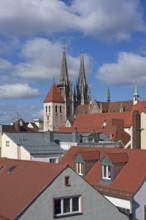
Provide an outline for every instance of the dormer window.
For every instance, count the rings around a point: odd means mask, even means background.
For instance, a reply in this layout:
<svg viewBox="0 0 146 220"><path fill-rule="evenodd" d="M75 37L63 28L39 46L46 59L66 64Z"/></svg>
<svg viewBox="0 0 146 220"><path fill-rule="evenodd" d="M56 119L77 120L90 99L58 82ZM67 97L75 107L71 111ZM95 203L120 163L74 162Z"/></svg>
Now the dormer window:
<svg viewBox="0 0 146 220"><path fill-rule="evenodd" d="M111 166L106 165L102 165L102 179L112 180L111 179Z"/></svg>
<svg viewBox="0 0 146 220"><path fill-rule="evenodd" d="M76 171L79 175L83 175L83 163L79 162L77 162L76 165Z"/></svg>
<svg viewBox="0 0 146 220"><path fill-rule="evenodd" d="M127 153L123 152L124 153L108 153L103 156L104 157L100 160L101 168L101 184L111 184L127 162L128 162L128 157Z"/></svg>

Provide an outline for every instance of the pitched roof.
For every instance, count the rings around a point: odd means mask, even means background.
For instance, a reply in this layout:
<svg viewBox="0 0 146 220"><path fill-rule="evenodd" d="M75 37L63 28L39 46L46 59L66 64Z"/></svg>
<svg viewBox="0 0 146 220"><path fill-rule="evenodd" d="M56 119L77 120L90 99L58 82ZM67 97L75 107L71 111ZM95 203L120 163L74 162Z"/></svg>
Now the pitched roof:
<svg viewBox="0 0 146 220"><path fill-rule="evenodd" d="M100 157L100 152L96 151L97 152L93 151L89 151L91 152L79 152L79 153L85 161L92 160L98 160Z"/></svg>
<svg viewBox="0 0 146 220"><path fill-rule="evenodd" d="M136 110L138 110L140 112L146 112L146 101L139 101L135 106L134 104L131 110L132 112Z"/></svg>
<svg viewBox="0 0 146 220"><path fill-rule="evenodd" d="M78 115L74 122L73 127L77 129L78 131L83 132L98 132L102 133L108 137L109 138L111 133L113 135L111 139L111 140L116 141L122 140L122 141L124 145L128 143L130 139L130 136L124 131L124 127L130 127L129 122L129 115L130 115L132 119L130 112L119 112L115 113L98 113L94 114Z"/></svg>
<svg viewBox="0 0 146 220"><path fill-rule="evenodd" d="M112 163L124 163L128 162L128 154L125 152L121 153L108 153L104 156L106 156L110 159Z"/></svg>
<svg viewBox="0 0 146 220"><path fill-rule="evenodd" d="M61 94L58 90L57 86L54 84L56 83L54 83L51 88L44 101L44 103L52 102L57 103L64 103L65 102L64 99Z"/></svg>
<svg viewBox="0 0 146 220"><path fill-rule="evenodd" d="M8 133L6 134L12 141L18 145L20 145L24 147L31 155L35 155L40 154L42 155L51 153L57 153L61 154L65 152L64 151L59 145L54 142L56 141L51 142L50 139L49 133L45 132L39 132L37 133ZM62 138L64 135L60 136L55 135L58 137Z"/></svg>
<svg viewBox="0 0 146 220"><path fill-rule="evenodd" d="M129 149L125 149L117 148L119 149L103 148L99 148L89 147L91 148L83 147L72 147L64 156L60 161L60 164L66 164L70 165L74 170L75 168L74 160L75 154L76 156L78 152L87 152L89 153L91 151L100 152L100 159L107 155L110 157L113 162L125 162L125 164L122 169L119 173L115 178L111 184L101 184L100 167L100 160L97 161L86 175L85 179L92 185L100 192L104 194L127 198L130 198L136 193L146 177L146 152L145 150Z"/></svg>
<svg viewBox="0 0 146 220"><path fill-rule="evenodd" d="M92 114L78 115L74 122L73 127L82 128L90 128L99 127L103 126L103 123L106 122L106 124L111 124L111 120L114 119L123 119L124 121L124 127L127 127L127 118L128 118L130 113L128 112L117 112L113 113L98 113Z"/></svg>
<svg viewBox="0 0 146 220"><path fill-rule="evenodd" d="M44 189L48 187L57 176L64 170L66 166L61 166L57 164L52 164L40 162L25 161L19 160L15 160L3 158L0 158L0 167L4 166L0 171L0 193L1 197L0 202L0 219L14 219L26 209L28 205L32 203L40 193L44 191ZM12 168L12 166L15 166L15 168L10 170L12 171L8 173L8 169Z"/></svg>
<svg viewBox="0 0 146 220"><path fill-rule="evenodd" d="M121 107L122 108L124 112L128 112L132 109L133 105L133 101L132 100L130 101L124 101L114 102L110 102L108 108L108 112L120 112Z"/></svg>

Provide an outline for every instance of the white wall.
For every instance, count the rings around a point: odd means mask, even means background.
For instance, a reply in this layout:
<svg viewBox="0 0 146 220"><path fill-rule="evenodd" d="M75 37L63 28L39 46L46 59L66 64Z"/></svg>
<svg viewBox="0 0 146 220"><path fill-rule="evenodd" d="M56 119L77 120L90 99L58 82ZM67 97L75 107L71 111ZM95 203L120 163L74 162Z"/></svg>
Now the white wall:
<svg viewBox="0 0 146 220"><path fill-rule="evenodd" d="M127 209L131 212L130 213L132 212L131 208L131 204L130 200L129 200L118 198L113 197L109 196L105 196L110 202L116 206L122 208Z"/></svg>
<svg viewBox="0 0 146 220"><path fill-rule="evenodd" d="M141 149L146 149L146 113L142 112L141 115L141 130L142 128L141 133Z"/></svg>
<svg viewBox="0 0 146 220"><path fill-rule="evenodd" d="M5 157L15 159L19 159L30 160L31 158L30 153L25 150L22 146L17 146L17 144L12 141L6 134L3 134L2 137L2 149L1 154L2 156L0 157ZM9 142L9 146L6 146L6 143Z"/></svg>
<svg viewBox="0 0 146 220"><path fill-rule="evenodd" d="M69 150L71 146L77 146L77 142L60 142L60 147L65 150Z"/></svg>
<svg viewBox="0 0 146 220"><path fill-rule="evenodd" d="M144 215L144 206L146 206L146 180L145 180L140 188L136 194L135 193L133 204L133 209L135 209L135 212L133 214L133 219L141 220L145 220Z"/></svg>

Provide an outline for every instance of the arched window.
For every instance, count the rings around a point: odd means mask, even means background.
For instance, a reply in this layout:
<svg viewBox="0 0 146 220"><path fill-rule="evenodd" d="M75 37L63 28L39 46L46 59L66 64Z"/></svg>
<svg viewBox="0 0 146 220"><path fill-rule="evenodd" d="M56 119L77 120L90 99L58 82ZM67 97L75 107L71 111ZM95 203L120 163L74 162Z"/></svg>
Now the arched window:
<svg viewBox="0 0 146 220"><path fill-rule="evenodd" d="M49 113L51 111L50 104L49 106Z"/></svg>
<svg viewBox="0 0 146 220"><path fill-rule="evenodd" d="M55 111L57 114L57 104L55 107Z"/></svg>
<svg viewBox="0 0 146 220"><path fill-rule="evenodd" d="M46 107L46 113L47 111L47 105Z"/></svg>
<svg viewBox="0 0 146 220"><path fill-rule="evenodd" d="M60 113L62 113L62 106L60 106Z"/></svg>

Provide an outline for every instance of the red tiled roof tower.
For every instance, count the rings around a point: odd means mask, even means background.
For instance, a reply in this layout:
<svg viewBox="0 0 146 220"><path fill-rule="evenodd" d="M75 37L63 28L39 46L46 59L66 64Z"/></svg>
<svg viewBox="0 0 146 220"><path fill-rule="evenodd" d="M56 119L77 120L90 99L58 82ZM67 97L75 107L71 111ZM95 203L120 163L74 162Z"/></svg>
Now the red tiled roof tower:
<svg viewBox="0 0 146 220"><path fill-rule="evenodd" d="M65 102L64 99L61 94L58 90L56 85L55 84L54 82L53 84L44 101L44 103L52 102L59 103L64 103Z"/></svg>

